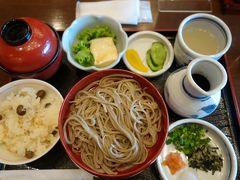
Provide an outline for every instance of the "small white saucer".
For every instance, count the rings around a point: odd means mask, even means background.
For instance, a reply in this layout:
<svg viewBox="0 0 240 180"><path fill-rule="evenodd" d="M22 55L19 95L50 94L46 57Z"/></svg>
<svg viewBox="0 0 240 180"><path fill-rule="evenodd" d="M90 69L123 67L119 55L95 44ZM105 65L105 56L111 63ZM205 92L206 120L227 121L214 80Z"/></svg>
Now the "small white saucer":
<svg viewBox="0 0 240 180"><path fill-rule="evenodd" d="M157 41L163 43L167 48L167 55L163 68L155 72L151 71L150 69L146 72L142 72L138 70L131 65L129 63L126 57L126 52L123 57L124 62L128 69L140 75L147 77L153 77L158 76L162 74L168 70L172 64L174 59L174 55L173 48L170 42L166 37L159 33L152 31L141 31L131 35L128 39L128 48L126 49L132 49L136 50L140 57L140 58L145 66L148 67L146 60L146 56L147 52L151 47L152 43Z"/></svg>

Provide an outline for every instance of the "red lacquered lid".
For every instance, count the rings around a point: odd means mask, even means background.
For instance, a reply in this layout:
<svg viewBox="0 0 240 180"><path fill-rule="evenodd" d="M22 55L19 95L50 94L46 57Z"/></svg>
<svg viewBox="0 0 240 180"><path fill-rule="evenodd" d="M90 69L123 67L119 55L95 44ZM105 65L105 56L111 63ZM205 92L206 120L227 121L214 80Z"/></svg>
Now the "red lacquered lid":
<svg viewBox="0 0 240 180"><path fill-rule="evenodd" d="M0 44L0 65L7 70L11 72L18 73L26 73L34 71L48 64L54 56L57 50L58 44L58 40L53 30L46 24L36 19L26 17L28 18L20 18L9 21L3 25L1 29Z"/></svg>

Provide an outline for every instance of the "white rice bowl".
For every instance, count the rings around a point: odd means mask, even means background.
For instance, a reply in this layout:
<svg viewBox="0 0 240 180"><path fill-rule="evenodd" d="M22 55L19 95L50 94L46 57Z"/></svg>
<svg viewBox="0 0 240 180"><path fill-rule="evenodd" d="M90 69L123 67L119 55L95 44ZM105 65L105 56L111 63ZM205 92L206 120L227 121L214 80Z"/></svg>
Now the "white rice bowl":
<svg viewBox="0 0 240 180"><path fill-rule="evenodd" d="M58 128L58 116L63 99L60 93L52 86L44 81L33 79L25 79L23 80L18 80L10 83L0 88L0 163L15 165L23 164L31 162L39 158L45 154L56 144L59 139ZM43 98L37 97L37 92L40 90L44 90L46 94ZM23 106L25 113L22 115L17 112L17 109L19 105Z"/></svg>

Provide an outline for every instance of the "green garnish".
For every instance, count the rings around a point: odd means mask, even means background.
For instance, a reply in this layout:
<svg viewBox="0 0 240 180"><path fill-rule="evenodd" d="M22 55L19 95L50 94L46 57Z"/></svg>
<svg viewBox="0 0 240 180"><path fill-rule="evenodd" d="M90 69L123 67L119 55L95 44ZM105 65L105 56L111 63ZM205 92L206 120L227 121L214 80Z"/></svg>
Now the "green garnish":
<svg viewBox="0 0 240 180"><path fill-rule="evenodd" d="M94 63L94 59L92 54L88 48L85 48L81 49L81 50L77 52L78 53L74 55L75 60L80 64L86 67L92 66Z"/></svg>
<svg viewBox="0 0 240 180"><path fill-rule="evenodd" d="M205 137L205 129L202 127L196 124L188 124L186 125L175 128L171 133L170 131L166 144L174 144L177 150L182 151L186 156L190 155L199 148L209 143L211 138Z"/></svg>
<svg viewBox="0 0 240 180"><path fill-rule="evenodd" d="M74 59L80 64L86 67L94 65L94 58L90 50L90 42L93 38L94 39L102 37L112 37L113 39L113 41L116 45L116 35L112 33L108 26L97 26L93 28L88 28L79 33L79 34L72 47L72 51Z"/></svg>
<svg viewBox="0 0 240 180"><path fill-rule="evenodd" d="M218 147L213 147L208 144L211 140L210 138L205 136L205 132L208 132L203 127L197 124L187 124L176 128L172 131L169 133L168 138L166 142L167 146L169 144L174 144L176 149L184 153L188 158L188 163L190 167L202 170L207 172L211 170L213 175L216 171L220 171L223 166L223 160L222 156L218 154L217 149L218 151Z"/></svg>

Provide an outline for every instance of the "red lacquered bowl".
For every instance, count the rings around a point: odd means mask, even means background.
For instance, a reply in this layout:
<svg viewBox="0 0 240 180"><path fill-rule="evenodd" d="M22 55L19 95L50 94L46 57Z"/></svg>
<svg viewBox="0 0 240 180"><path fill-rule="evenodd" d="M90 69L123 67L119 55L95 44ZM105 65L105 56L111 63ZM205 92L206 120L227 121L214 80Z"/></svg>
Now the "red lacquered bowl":
<svg viewBox="0 0 240 180"><path fill-rule="evenodd" d="M160 153L165 143L168 131L169 121L168 113L167 108L163 99L161 95L154 85L144 78L129 71L117 69L111 69L109 70L101 71L93 73L80 80L79 82L75 84L65 98L60 111L58 125L59 129L60 139L68 155L73 162L78 166L84 169L90 173L104 178L109 178L118 179L130 177L135 175L141 172L152 164L156 159ZM82 161L80 156L74 153L71 149L70 145L67 144L64 137L63 127L64 123L67 118L69 114L70 109L70 104L69 102L73 100L75 96L78 91L84 88L91 83L100 79L104 77L113 74L122 74L129 75L133 77L133 79L137 80L140 84L146 91L148 93L153 97L158 104L162 112L161 123L162 130L158 133L158 139L156 143L152 148L148 149L148 156L144 163L136 165L126 170L120 172L116 175L110 175L103 173L99 173L95 171L89 167Z"/></svg>
<svg viewBox="0 0 240 180"><path fill-rule="evenodd" d="M59 37L57 33L52 27L41 21L37 19L26 17L11 20L2 25L0 35L0 49L1 47L0 56L0 68L4 71L10 75L15 78L32 78L47 79L54 75L58 69L61 62L62 56L62 49Z"/></svg>

